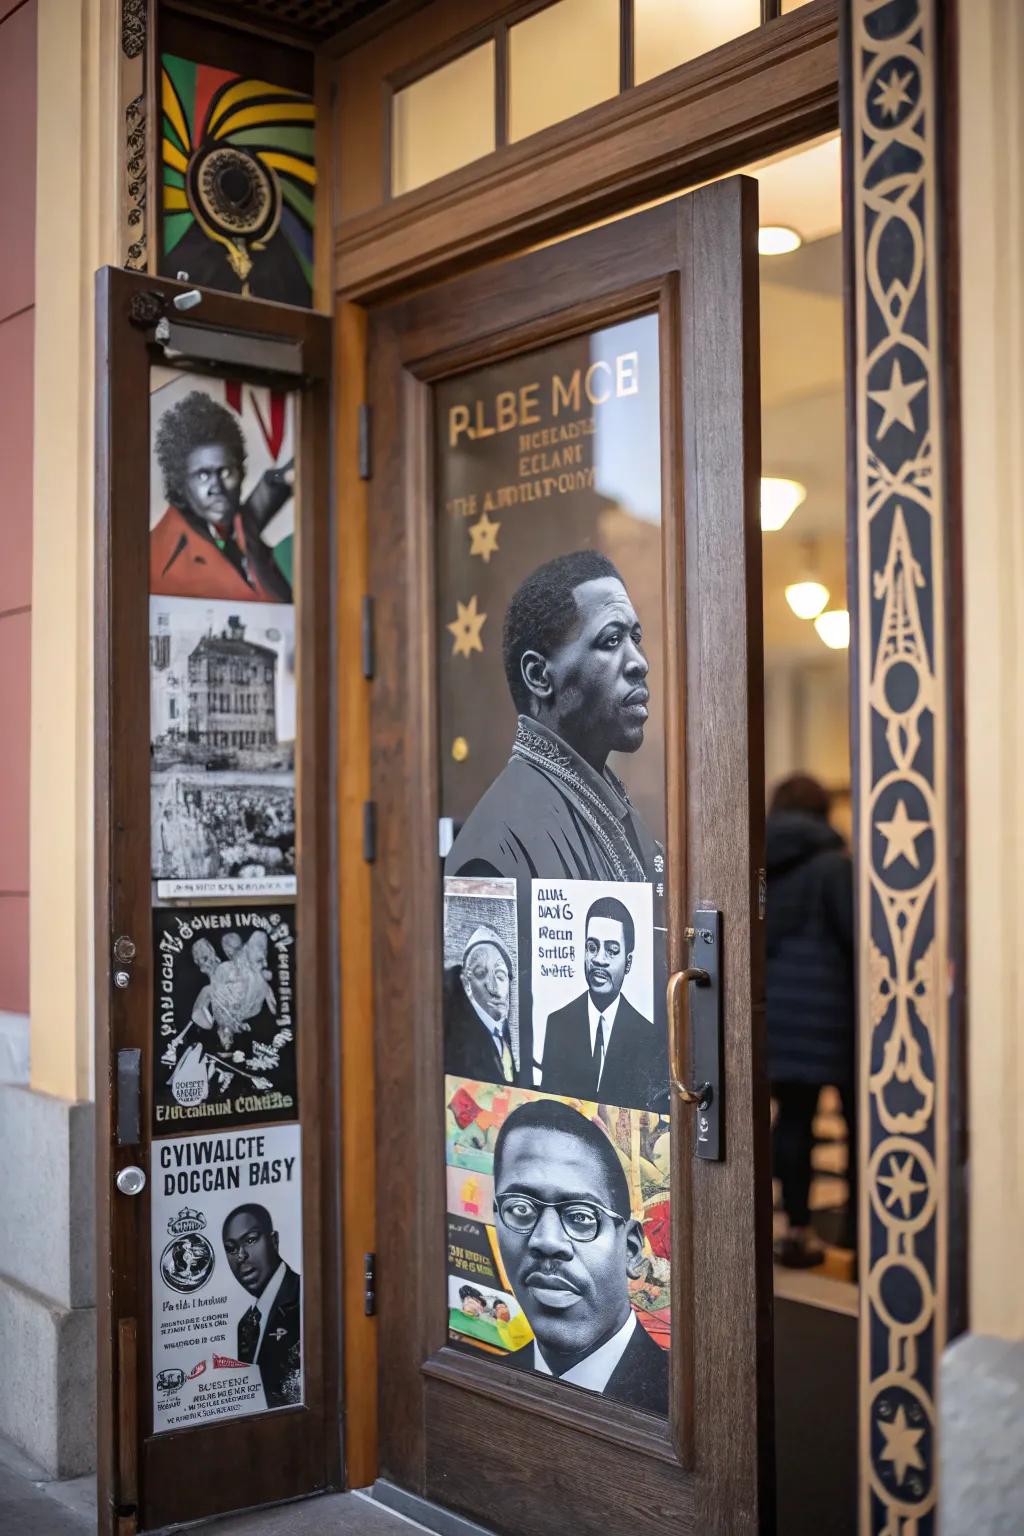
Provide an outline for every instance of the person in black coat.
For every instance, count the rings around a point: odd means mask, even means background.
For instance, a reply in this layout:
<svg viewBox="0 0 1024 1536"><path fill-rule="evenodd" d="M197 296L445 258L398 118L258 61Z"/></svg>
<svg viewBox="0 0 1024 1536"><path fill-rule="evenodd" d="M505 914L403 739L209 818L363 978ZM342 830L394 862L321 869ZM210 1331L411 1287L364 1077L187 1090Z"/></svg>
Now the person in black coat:
<svg viewBox="0 0 1024 1536"><path fill-rule="evenodd" d="M630 1108L654 1108L668 1105L667 1042L652 1022L639 1013L621 991L631 967L635 946L635 926L627 906L616 898L601 897L590 906L585 923L584 971L588 990L547 1019L542 1067L542 1087L547 1091Z"/></svg>
<svg viewBox="0 0 1024 1536"><path fill-rule="evenodd" d="M809 1204L814 1118L822 1086L835 1085L840 1092L848 1134L849 1239L855 1208L856 1148L854 1130L854 953L852 864L842 837L828 824L829 796L824 787L809 775L794 775L776 787L767 819L766 998L769 1073L778 1111L773 1139L774 1172L780 1183L789 1232L776 1245L776 1260L791 1267L806 1267L823 1261L823 1250L811 1232Z"/></svg>

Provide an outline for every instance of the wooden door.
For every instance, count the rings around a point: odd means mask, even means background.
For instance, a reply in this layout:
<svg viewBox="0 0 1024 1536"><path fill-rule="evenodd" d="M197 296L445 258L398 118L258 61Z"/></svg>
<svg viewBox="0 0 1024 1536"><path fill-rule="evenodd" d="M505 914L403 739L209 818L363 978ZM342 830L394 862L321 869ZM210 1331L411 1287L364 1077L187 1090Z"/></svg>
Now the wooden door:
<svg viewBox="0 0 1024 1536"><path fill-rule="evenodd" d="M179 309L187 285L106 268L97 275L96 797L96 1014L99 1531L122 1536L339 1485L334 1131L327 945L328 701L327 451L330 321L309 312L194 289Z"/></svg>
<svg viewBox="0 0 1024 1536"><path fill-rule="evenodd" d="M773 1527L769 1115L763 1056L760 914L763 796L756 185L738 177L431 290L374 316L369 349L374 428L370 563L377 641L371 736L377 843L374 877L381 1477L511 1536L619 1531L748 1533ZM691 1025L713 992L677 979L696 960L720 968L721 1037L712 1018L688 1062L684 1010L670 1021L667 995L691 988ZM716 1081L710 1118L678 1090L690 1072ZM719 1156L706 1158L711 1120Z"/></svg>

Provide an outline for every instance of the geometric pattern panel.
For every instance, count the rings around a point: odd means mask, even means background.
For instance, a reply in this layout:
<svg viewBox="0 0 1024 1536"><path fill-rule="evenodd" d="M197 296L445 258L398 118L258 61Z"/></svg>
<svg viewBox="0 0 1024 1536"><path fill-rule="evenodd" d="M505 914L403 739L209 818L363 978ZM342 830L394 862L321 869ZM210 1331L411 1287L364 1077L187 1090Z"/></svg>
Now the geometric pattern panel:
<svg viewBox="0 0 1024 1536"><path fill-rule="evenodd" d="M848 0L846 57L853 266L858 773L857 805L861 1136L866 1168L861 1197L861 1530L864 1536L933 1536L937 1529L937 1370L946 1335L947 1169L949 1070L949 663L946 627L946 545L941 324L937 240L939 218L936 0Z"/></svg>

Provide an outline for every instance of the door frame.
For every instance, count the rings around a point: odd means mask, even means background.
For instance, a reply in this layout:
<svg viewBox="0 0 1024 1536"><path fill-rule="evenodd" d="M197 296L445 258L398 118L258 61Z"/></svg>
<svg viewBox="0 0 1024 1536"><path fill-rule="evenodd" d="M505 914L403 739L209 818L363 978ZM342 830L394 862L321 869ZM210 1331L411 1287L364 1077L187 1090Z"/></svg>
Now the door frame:
<svg viewBox="0 0 1024 1536"><path fill-rule="evenodd" d="M698 61L554 129L364 215L335 223L334 275L339 335L347 338L349 411L339 426L339 494L353 497L347 526L362 560L337 568L342 627L339 655L359 645L359 598L365 590L365 484L360 479L354 414L365 393L365 318L373 306L449 273L564 234L580 225L792 146L842 125L847 336L849 606L851 611L851 748L854 764L854 847L866 869L885 816L873 802L871 768L858 772L858 756L875 723L866 637L859 616L871 614L875 579L884 580L886 552L871 545L872 509L856 465L865 463L870 425L877 432L877 407L856 361L866 350L866 334L856 316L870 305L867 228L855 218L871 201L862 161L854 157L854 130L875 131L878 49L853 46L870 35L869 0L813 0L760 36L761 59L752 65L741 42L720 52L743 85L739 100L730 92L710 126L704 114L711 85ZM918 1242L915 1257L944 1324L918 1339L913 1356L867 1301L871 1272L884 1255L876 1232L860 1257L860 1531L867 1536L909 1519L887 1480L886 1443L870 1413L876 1394L876 1359L902 1352L902 1376L925 1407L928 1465L922 1536L935 1519L938 1473L936 1384L943 1344L966 1326L967 1222L965 1193L967 1036L962 724L963 691L957 272L955 7L947 0L898 0L894 37L913 43L912 102L890 125L895 132L923 99L915 133L926 207L913 236L921 259L920 283L934 296L920 345L929 358L928 420L946 422L947 437L933 477L931 526L919 551L923 584L917 596L947 640L930 677L930 726L948 748L944 780L931 785L930 818L942 834L933 887L948 916L935 964L943 984L934 992L934 1054L926 1066L936 1117L924 1130L936 1138L935 1225L945 1228L941 1243ZM857 930L859 1039L881 1044L878 983L871 960L877 937L860 892ZM885 1135L874 1121L866 1066L859 1088L861 1210L883 1207L888 1191L877 1183L883 1165L870 1161ZM367 1426L356 1482L370 1482L375 1470L375 1393L367 1373L345 1371L348 1422ZM341 846L359 850L359 815L368 779L368 750L353 742L344 749L338 783L352 819ZM372 988L368 956L343 978L343 1043L357 1031ZM347 1124L371 1124L351 1085L342 1085ZM897 276L886 250L870 257L875 282ZM364 1209L357 1219L361 1247L374 1247L374 1214ZM613 167L602 150L621 129L628 133ZM372 1328L346 1306L345 1331ZM364 684L352 716L365 722L368 703ZM651 125L674 125L664 138Z"/></svg>
<svg viewBox="0 0 1024 1536"><path fill-rule="evenodd" d="M379 1197L385 1200L389 1225L378 1238L378 1294L383 1311L407 1320L407 1328L380 1332L381 1423L387 1425L385 1474L419 1494L439 1497L446 1477L432 1466L424 1413L485 1417L496 1399L511 1412L500 1432L515 1437L514 1408L594 1437L594 1455L643 1450L662 1505L691 1499L696 1528L735 1532L774 1528L774 1441L772 1433L771 1212L755 1189L769 1187L767 1079L762 1056L763 971L756 937L764 807L759 498L760 428L755 182L739 177L416 296L371 318L370 400L400 402L375 412L369 567L377 634L371 746L376 827L374 898ZM443 1184L431 1195L401 1175L393 1143L398 1122L416 1150L444 1143L440 1039L440 1007L436 723L432 601L435 521L429 407L431 381L658 308L661 320L666 638L679 683L666 697L667 736L699 741L695 755L668 756L669 968L685 966L682 931L694 906L709 899L725 913L725 1135L731 1154L719 1164L693 1158L691 1113L676 1100L673 1113L673 1390L685 1413L668 1433L625 1406L566 1400L552 1383L512 1380L446 1347L432 1283L409 1299L407 1233L414 1233L415 1271L430 1280L444 1274ZM735 1375L724 1383L700 1339L733 1337ZM727 634L707 622L711 608L737 616ZM706 1260L698 1234L714 1229L721 1239ZM735 689L714 687L716 671L742 680ZM684 543L695 552L679 574Z"/></svg>

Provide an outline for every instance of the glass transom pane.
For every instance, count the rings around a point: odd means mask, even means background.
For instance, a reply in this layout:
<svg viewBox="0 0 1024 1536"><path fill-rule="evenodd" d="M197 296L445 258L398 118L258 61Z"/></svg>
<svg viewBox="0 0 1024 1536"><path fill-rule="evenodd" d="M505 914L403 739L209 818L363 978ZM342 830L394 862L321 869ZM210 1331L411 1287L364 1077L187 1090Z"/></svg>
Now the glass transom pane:
<svg viewBox="0 0 1024 1536"><path fill-rule="evenodd" d="M438 68L395 94L392 105L392 146L391 193L396 196L420 186L495 150L495 48L492 40Z"/></svg>
<svg viewBox="0 0 1024 1536"><path fill-rule="evenodd" d="M635 83L639 84L713 49L732 39L758 27L760 23L760 0L695 0L635 0L634 43L635 55Z"/></svg>
<svg viewBox="0 0 1024 1536"><path fill-rule="evenodd" d="M512 143L616 95L619 88L619 0L561 0L509 29L509 138Z"/></svg>

